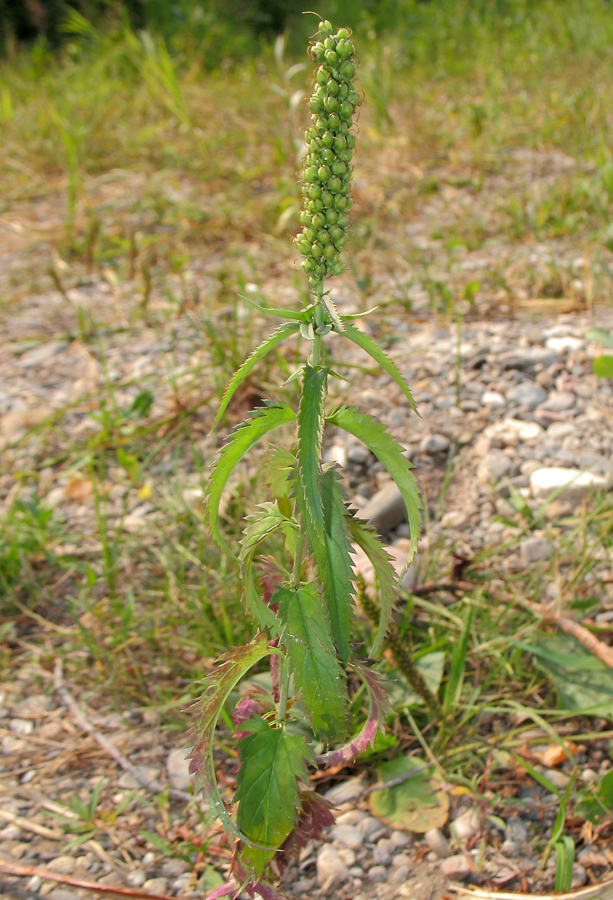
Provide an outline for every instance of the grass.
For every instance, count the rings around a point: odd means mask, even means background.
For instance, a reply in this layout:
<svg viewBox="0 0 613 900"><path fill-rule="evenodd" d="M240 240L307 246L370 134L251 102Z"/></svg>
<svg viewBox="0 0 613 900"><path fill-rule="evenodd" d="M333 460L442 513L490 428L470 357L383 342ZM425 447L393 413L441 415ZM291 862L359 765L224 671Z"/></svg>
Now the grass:
<svg viewBox="0 0 613 900"><path fill-rule="evenodd" d="M76 395L55 401L40 422L9 435L0 482L5 503L0 543L0 633L5 673L37 643L43 659L64 654L68 676L117 706L160 707L171 724L183 726L182 710L208 660L252 633L238 602L238 572L208 542L201 510L207 466L224 434L208 436L217 400L229 375L266 327L236 295L273 296L292 305L304 290L289 239L298 209L296 128L307 119L296 92L307 90L308 72L296 67L288 45L210 72L186 43L179 54L159 38L122 27L110 33L87 32L54 54L42 44L15 52L0 63L0 218L7 233L7 257L0 272L0 301L7 321L16 321L33 297L45 295L42 322L7 331L7 341L24 354L53 337L70 343L90 374ZM360 307L380 304L380 326L394 338L394 321L412 314L469 317L495 307L516 314L519 299L560 298L582 308L613 298L610 237L613 130L607 86L613 72L613 23L605 5L569 3L508 6L503 21L484 12L471 18L466 4L415 4L408 21L383 40L357 21L365 102L360 121L354 230L343 287ZM543 522L528 521L520 508L510 511L502 546L482 552L462 574L473 587L459 595L406 596L397 623L418 661L439 661L447 672L442 721L398 698L394 738L399 748L411 741L414 722L452 778L478 791L491 783L492 744L515 749L537 717L558 727L573 712L556 710L555 677L525 651L543 631L527 604L546 575L570 606L612 602L600 557L611 549L610 499L547 527L558 550L551 561L519 573L508 568L520 538ZM258 466L244 467L227 494L226 527L233 530L258 497ZM236 403L247 409L293 372L291 350L275 357ZM424 579L448 580L450 556L435 540L422 564ZM134 345L153 347L150 366L131 365ZM495 730L500 717L521 723L502 738ZM537 261L530 255L536 242L547 250Z"/></svg>

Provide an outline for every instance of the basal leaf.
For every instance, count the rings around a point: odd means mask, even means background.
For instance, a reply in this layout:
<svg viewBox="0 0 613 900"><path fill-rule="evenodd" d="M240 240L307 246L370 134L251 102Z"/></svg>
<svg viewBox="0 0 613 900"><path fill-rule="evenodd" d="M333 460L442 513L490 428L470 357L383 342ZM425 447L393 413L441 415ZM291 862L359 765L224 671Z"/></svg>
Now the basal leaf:
<svg viewBox="0 0 613 900"><path fill-rule="evenodd" d="M392 787L373 792L369 798L369 804L374 815L385 823L397 828L403 828L413 832L423 833L432 828L442 827L448 818L449 798L436 775L430 775L428 771L420 771L424 761L410 757L400 757L380 764L377 769L380 782L384 783L406 775L407 779Z"/></svg>
<svg viewBox="0 0 613 900"><path fill-rule="evenodd" d="M342 663L345 667L349 658L354 573L350 556L351 548L347 523L347 511L343 501L343 494L338 474L332 469L327 469L322 473L321 488L323 507L325 551L322 558L317 560L320 577L322 581L324 600L329 620L332 639Z"/></svg>
<svg viewBox="0 0 613 900"><path fill-rule="evenodd" d="M393 379L403 392L414 412L419 415L410 390L404 378L394 363L380 347L370 337L354 326L349 323L345 317L342 317L344 325L344 333L346 337L370 355Z"/></svg>
<svg viewBox="0 0 613 900"><path fill-rule="evenodd" d="M253 352L234 374L226 388L213 425L213 429L217 426L235 392L261 359L285 339L299 330L301 323L287 323L280 326L260 345Z"/></svg>
<svg viewBox="0 0 613 900"><path fill-rule="evenodd" d="M593 371L597 376L602 377L613 378L613 355L603 355L593 359Z"/></svg>
<svg viewBox="0 0 613 900"><path fill-rule="evenodd" d="M205 801L209 803L210 811L214 818L220 818L225 828L236 835L237 829L227 812L217 785L212 752L214 732L221 711L231 691L257 661L270 654L271 650L268 646L268 636L260 633L252 642L242 647L237 648L221 657L217 668L205 681L207 686L201 698L193 705L192 709L199 709L199 720L192 733L196 741L190 755L191 760L188 771L195 776L195 787L203 790Z"/></svg>
<svg viewBox="0 0 613 900"><path fill-rule="evenodd" d="M593 327L587 331L585 335L586 339L590 341L599 342L608 348L613 348L613 333L607 329L600 327Z"/></svg>
<svg viewBox="0 0 613 900"><path fill-rule="evenodd" d="M314 732L329 739L343 737L346 732L348 700L343 672L339 664L330 635L325 615L314 584L306 584L297 589L282 588L274 595L273 601L279 603L279 617L285 626L284 642L287 647L297 689L301 692L304 705L311 718L311 724Z"/></svg>
<svg viewBox="0 0 613 900"><path fill-rule="evenodd" d="M276 503L267 502L259 505L256 513L248 517L248 523L244 531L239 557L241 577L244 585L244 599L249 610L262 628L266 628L274 634L279 634L279 621L274 613L267 604L263 602L252 570L253 556L260 543L277 530L281 528L286 529L294 529L298 527L295 520L288 518L281 513Z"/></svg>
<svg viewBox="0 0 613 900"><path fill-rule="evenodd" d="M390 702L390 696L384 677L360 660L353 660L352 665L364 682L368 696L368 710L366 722L360 732L344 745L338 749L316 756L317 764L327 767L345 762L353 762L370 747L374 748L375 740L378 732L384 732L386 717L394 712Z"/></svg>
<svg viewBox="0 0 613 900"><path fill-rule="evenodd" d="M238 803L237 824L240 831L250 842L243 852L243 860L256 878L260 878L269 862L293 829L300 811L300 804L298 780L308 783L309 777L307 763L313 761L313 754L302 735L289 735L284 728L273 728L261 719L257 731L242 739L238 745L242 763L238 773L235 799Z"/></svg>
<svg viewBox="0 0 613 900"><path fill-rule="evenodd" d="M310 366L305 366L302 393L298 416L298 471L304 499L305 513L308 521L303 523L311 533L315 530L318 534L323 535L323 511L320 484L321 474L321 456L324 421L324 404L326 393L328 369L315 369Z"/></svg>
<svg viewBox="0 0 613 900"><path fill-rule="evenodd" d="M378 538L374 530L366 523L352 516L347 516L347 522L352 538L368 557L375 571L379 593L379 601L381 614L375 638L369 653L370 657L377 657L380 651L382 643L391 621L396 593L399 587L399 581L388 554Z"/></svg>
<svg viewBox="0 0 613 900"><path fill-rule="evenodd" d="M349 407L339 407L333 413L326 417L326 422L335 425L352 434L366 445L386 468L399 488L405 502L410 532L410 550L407 561L407 568L417 548L421 521L420 509L422 505L416 480L411 470L411 465L403 454L402 449L381 424L372 417Z"/></svg>
<svg viewBox="0 0 613 900"><path fill-rule="evenodd" d="M219 503L226 484L233 470L248 450L266 434L282 425L295 420L295 413L286 403L270 405L254 411L249 419L237 428L221 450L212 472L208 487L206 507L211 535L221 548L234 557L224 540L218 528Z"/></svg>

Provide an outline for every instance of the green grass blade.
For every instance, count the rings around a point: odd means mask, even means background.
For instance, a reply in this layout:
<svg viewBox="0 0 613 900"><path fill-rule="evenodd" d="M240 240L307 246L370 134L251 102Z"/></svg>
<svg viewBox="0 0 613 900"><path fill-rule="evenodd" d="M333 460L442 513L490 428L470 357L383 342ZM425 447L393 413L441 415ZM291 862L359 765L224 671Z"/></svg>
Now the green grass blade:
<svg viewBox="0 0 613 900"><path fill-rule="evenodd" d="M370 657L376 657L380 652L383 640L390 624L394 606L395 594L399 587L398 578L392 565L390 557L382 545L373 529L365 523L353 517L347 517L347 523L354 541L365 553L373 566L377 579L381 614L375 638L369 652Z"/></svg>
<svg viewBox="0 0 613 900"><path fill-rule="evenodd" d="M452 654L449 674L445 686L442 704L445 714L449 711L454 703L458 701L461 693L464 677L466 662L466 658L474 610L472 608L467 619L459 642L455 643Z"/></svg>
<svg viewBox="0 0 613 900"><path fill-rule="evenodd" d="M422 506L416 480L411 470L411 465L403 454L402 449L382 425L370 416L348 407L339 407L326 417L326 422L335 425L352 434L366 445L386 468L399 488L405 502L410 532L410 550L407 562L407 567L416 551L420 531L421 517L420 511Z"/></svg>
<svg viewBox="0 0 613 900"><path fill-rule="evenodd" d="M343 493L338 474L332 469L328 469L323 472L321 482L323 507L325 552L320 573L323 586L323 593L333 641L344 667L349 660L354 573L350 554L351 548L347 523L347 512L343 499Z"/></svg>
<svg viewBox="0 0 613 900"><path fill-rule="evenodd" d="M226 388L212 428L214 431L234 394L240 385L248 376L260 360L285 339L299 330L299 323L286 323L277 329L264 341L260 344L234 374Z"/></svg>
<svg viewBox="0 0 613 900"><path fill-rule="evenodd" d="M207 492L206 509L211 535L218 545L234 559L233 555L222 536L218 526L219 511L219 503L226 484L233 470L248 450L269 432L284 424L294 421L296 417L295 412L285 403L273 405L254 411L250 419L238 427L221 450L219 457L214 466Z"/></svg>
<svg viewBox="0 0 613 900"><path fill-rule="evenodd" d="M285 640L294 674L296 687L300 690L305 707L310 716L312 729L318 735L331 740L342 738L346 735L348 698L342 671L337 658L316 586L312 583L303 585L297 590L282 588L273 595L273 601L279 604L279 615L285 626Z"/></svg>
<svg viewBox="0 0 613 900"><path fill-rule="evenodd" d="M390 375L403 392L414 412L419 415L413 398L410 390L404 378L394 363L387 355L370 337L354 326L349 323L345 317L342 317L344 325L344 335L367 353Z"/></svg>
<svg viewBox="0 0 613 900"><path fill-rule="evenodd" d="M575 853L575 844L573 838L569 835L562 835L555 845L556 857L556 871L554 887L554 891L570 891L572 885L573 875L573 868Z"/></svg>
<svg viewBox="0 0 613 900"><path fill-rule="evenodd" d="M249 305L261 312L261 313L295 321L300 322L310 321L310 314L305 311L298 311L286 309L262 306L253 300L243 295L239 294L238 296Z"/></svg>

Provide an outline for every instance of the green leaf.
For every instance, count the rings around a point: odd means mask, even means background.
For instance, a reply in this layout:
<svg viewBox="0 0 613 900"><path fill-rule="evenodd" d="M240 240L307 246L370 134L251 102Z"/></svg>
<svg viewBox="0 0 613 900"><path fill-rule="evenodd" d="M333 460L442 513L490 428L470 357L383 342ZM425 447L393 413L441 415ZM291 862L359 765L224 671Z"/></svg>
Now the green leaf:
<svg viewBox="0 0 613 900"><path fill-rule="evenodd" d="M324 404L326 392L328 369L315 369L310 366L305 366L303 386L298 416L298 472L303 494L307 522L303 523L309 536L315 531L319 536L323 538L323 508L320 485L322 447L324 420Z"/></svg>
<svg viewBox="0 0 613 900"><path fill-rule="evenodd" d="M271 404L264 408L253 411L249 420L241 424L230 437L228 441L222 449L216 462L208 485L206 509L212 537L230 556L234 556L223 539L218 527L219 503L226 484L233 470L248 450L269 432L284 424L294 421L296 417L292 409L286 404Z"/></svg>
<svg viewBox="0 0 613 900"><path fill-rule="evenodd" d="M586 339L590 341L599 342L604 346L609 348L613 348L613 334L609 330L602 327L595 327L588 330L585 335Z"/></svg>
<svg viewBox="0 0 613 900"><path fill-rule="evenodd" d="M337 332L342 333L345 331L345 325L342 318L339 314L336 305L329 294L320 296L321 303L333 324L334 328Z"/></svg>
<svg viewBox="0 0 613 900"><path fill-rule="evenodd" d="M517 642L518 646L535 656L539 665L551 678L558 692L560 706L564 709L595 715L603 715L609 718L613 713L613 671L592 654L586 651L574 638L564 635L547 635L543 634L532 644Z"/></svg>
<svg viewBox="0 0 613 900"><path fill-rule="evenodd" d="M403 454L402 449L381 424L372 417L351 408L339 407L324 420L350 433L364 443L386 468L399 488L405 502L410 532L410 550L407 562L407 567L417 549L421 520L421 502L416 480L411 471L411 465Z"/></svg>
<svg viewBox="0 0 613 900"><path fill-rule="evenodd" d="M327 469L322 473L321 488L324 523L324 539L325 551L321 560L317 560L319 573L322 583L324 600L329 621L332 639L344 667L348 663L351 632L351 621L354 589L353 585L354 573L350 554L351 548L347 523L348 517L338 473L331 469Z"/></svg>
<svg viewBox="0 0 613 900"><path fill-rule="evenodd" d="M605 817L610 817L613 806L613 771L608 771L596 789L592 784L589 789L592 793L586 792L585 796L580 800L576 807L576 813L589 821L594 825L598 825Z"/></svg>
<svg viewBox="0 0 613 900"><path fill-rule="evenodd" d="M345 327L344 334L350 340L370 355L393 379L403 392L414 412L419 415L413 398L410 390L404 378L394 363L376 343L370 337L348 322L346 317L342 317Z"/></svg>
<svg viewBox="0 0 613 900"><path fill-rule="evenodd" d="M441 784L436 775L430 775L428 769L410 774L424 765L424 761L413 757L399 757L379 765L377 770L380 782L384 783L406 775L408 779L395 786L374 792L370 795L369 804L374 815L386 824L422 834L432 828L442 827L448 819L449 801L448 793L441 789Z"/></svg>
<svg viewBox="0 0 613 900"><path fill-rule="evenodd" d="M347 708L348 700L343 673L337 658L316 586L311 583L296 589L282 588L273 595L272 602L279 602L279 616L286 628L284 642L287 647L297 689L301 692L305 707L310 716L313 732L330 739L343 738L347 730Z"/></svg>
<svg viewBox="0 0 613 900"><path fill-rule="evenodd" d="M247 607L254 617L259 626L267 629L275 635L279 633L279 621L273 611L262 601L259 590L256 584L252 568L253 556L260 543L280 528L287 529L297 529L296 521L287 517L281 513L276 502L267 502L259 505L257 512L248 518L248 523L244 531L239 555L240 571L244 587L244 597Z"/></svg>
<svg viewBox="0 0 613 900"><path fill-rule="evenodd" d="M199 720L192 733L196 739L194 747L189 755L191 760L189 770L195 777L195 787L202 790L214 818L220 818L225 828L236 835L237 828L228 814L217 785L213 756L213 738L219 716L230 693L236 685L256 662L273 652L268 645L268 636L262 632L248 645L237 648L221 657L217 669L204 680L207 686L201 698L193 705L192 709L200 709Z"/></svg>
<svg viewBox="0 0 613 900"><path fill-rule="evenodd" d="M256 732L239 741L241 765L238 772L235 799L238 803L237 824L240 831L249 842L243 853L244 862L252 869L256 878L260 878L271 859L293 829L301 808L299 794L298 779L308 784L309 778L307 763L313 761L313 754L302 735L289 735L283 728L274 728L261 719Z"/></svg>
<svg viewBox="0 0 613 900"><path fill-rule="evenodd" d="M572 885L573 875L573 868L575 853L575 846L573 838L569 835L562 835L555 845L556 857L556 871L554 887L554 891L570 891Z"/></svg>
<svg viewBox="0 0 613 900"><path fill-rule="evenodd" d="M280 326L261 344L254 351L235 373L226 387L212 430L216 427L224 413L232 397L240 385L248 376L260 360L285 339L299 330L300 324L287 323Z"/></svg>
<svg viewBox="0 0 613 900"><path fill-rule="evenodd" d="M444 712L447 713L451 708L453 704L458 702L460 698L463 683L466 664L466 658L474 611L475 610L471 609L463 629L460 640L454 643L453 648L450 665L450 671L445 686L442 704Z"/></svg>
<svg viewBox="0 0 613 900"><path fill-rule="evenodd" d="M248 297L239 294L238 296L249 305L261 312L261 313L296 321L301 322L310 320L310 315L306 311L297 311L279 308L268 307L264 307Z"/></svg>
<svg viewBox="0 0 613 900"><path fill-rule="evenodd" d="M353 540L364 552L373 566L376 575L379 594L379 600L381 613L378 628L369 655L374 658L379 654L383 640L390 624L393 612L395 595L399 588L399 581L388 554L378 538L374 530L366 523L350 515L347 521Z"/></svg>
<svg viewBox="0 0 613 900"><path fill-rule="evenodd" d="M604 377L613 378L613 355L602 355L593 360L593 370L596 375L600 377Z"/></svg>

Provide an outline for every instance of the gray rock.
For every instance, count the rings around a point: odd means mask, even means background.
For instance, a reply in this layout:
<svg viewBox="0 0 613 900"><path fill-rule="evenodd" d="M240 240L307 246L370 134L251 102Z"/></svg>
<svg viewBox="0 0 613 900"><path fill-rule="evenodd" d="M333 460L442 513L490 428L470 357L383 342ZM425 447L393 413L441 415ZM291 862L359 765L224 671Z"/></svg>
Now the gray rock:
<svg viewBox="0 0 613 900"><path fill-rule="evenodd" d="M561 361L561 355L557 352L549 348L534 346L536 347L521 348L515 351L507 352L502 354L499 360L502 369L505 370L517 369L522 371L534 369L538 367L546 368L556 363Z"/></svg>
<svg viewBox="0 0 613 900"><path fill-rule="evenodd" d="M389 883L400 884L407 881L413 871L411 865L405 864L393 869L389 874Z"/></svg>
<svg viewBox="0 0 613 900"><path fill-rule="evenodd" d="M575 890L581 887L587 883L587 873L585 868L581 864L577 862L573 864L571 889Z"/></svg>
<svg viewBox="0 0 613 900"><path fill-rule="evenodd" d="M450 829L453 836L458 840L468 840L478 834L481 829L481 817L476 809L469 809L456 818L451 824Z"/></svg>
<svg viewBox="0 0 613 900"><path fill-rule="evenodd" d="M401 494L395 482L390 482L377 492L373 496L360 511L360 517L366 520L381 534L386 534L406 519L406 508Z"/></svg>
<svg viewBox="0 0 613 900"><path fill-rule="evenodd" d="M358 775L341 782L328 790L324 795L333 805L338 806L356 799L364 789L363 779L359 776Z"/></svg>
<svg viewBox="0 0 613 900"><path fill-rule="evenodd" d="M389 839L385 838L381 838L378 842L373 852L373 858L375 863L380 865L389 866L392 860L390 850L393 849Z"/></svg>
<svg viewBox="0 0 613 900"><path fill-rule="evenodd" d="M502 854L507 857L513 857L518 855L522 852L521 848L518 843L512 840L508 839L502 843L500 850Z"/></svg>
<svg viewBox="0 0 613 900"><path fill-rule="evenodd" d="M577 430L576 426L571 422L554 422L547 428L547 437L556 440L560 440L565 437L571 436L576 434Z"/></svg>
<svg viewBox="0 0 613 900"><path fill-rule="evenodd" d="M610 484L610 478L587 471L582 471L575 468L553 467L544 467L533 472L530 477L531 495L536 499L546 499L552 492L561 489L558 496L567 500L579 500L593 489L606 490Z"/></svg>
<svg viewBox="0 0 613 900"><path fill-rule="evenodd" d="M359 465L365 465L371 457L370 451L364 446L360 444L356 444L349 447L347 451L347 457L350 462Z"/></svg>
<svg viewBox="0 0 613 900"><path fill-rule="evenodd" d="M498 450L491 450L485 456L477 468L477 481L481 484L488 484L492 481L497 481L509 472L512 466L510 458L504 453Z"/></svg>
<svg viewBox="0 0 613 900"><path fill-rule="evenodd" d="M535 562L548 558L551 553L551 544L548 538L544 537L530 537L521 541L519 545L520 561L522 565L526 567Z"/></svg>
<svg viewBox="0 0 613 900"><path fill-rule="evenodd" d="M127 874L127 883L131 886L136 887L140 887L145 883L146 879L146 872L141 869L136 869Z"/></svg>
<svg viewBox="0 0 613 900"><path fill-rule="evenodd" d="M301 894L306 893L312 890L316 883L314 878L300 878L292 885L292 889L294 893Z"/></svg>
<svg viewBox="0 0 613 900"><path fill-rule="evenodd" d="M161 865L161 874L170 877L177 877L189 872L192 868L185 860L177 858L169 858Z"/></svg>
<svg viewBox="0 0 613 900"><path fill-rule="evenodd" d="M576 404L577 399L574 393L570 392L565 392L551 391L548 396L546 402L542 403L540 407L542 409L557 412L567 411L573 408Z"/></svg>
<svg viewBox="0 0 613 900"><path fill-rule="evenodd" d="M10 731L14 734L22 736L27 736L32 734L34 730L34 723L32 720L20 718L11 718L8 723Z"/></svg>
<svg viewBox="0 0 613 900"><path fill-rule="evenodd" d="M47 866L51 871L61 874L68 875L72 874L75 868L76 864L75 858L67 855L63 855L54 858L48 861Z"/></svg>
<svg viewBox="0 0 613 900"><path fill-rule="evenodd" d="M363 810L357 809L352 809L339 815L336 820L336 824L341 825L352 825L359 826L361 822L369 818L368 813ZM380 828L380 822L376 819L374 820Z"/></svg>
<svg viewBox="0 0 613 900"><path fill-rule="evenodd" d="M526 381L514 386L507 391L506 396L507 401L532 409L545 401L547 397L546 392L537 384L530 381Z"/></svg>
<svg viewBox="0 0 613 900"><path fill-rule="evenodd" d="M163 894L167 892L168 882L167 878L159 876L161 877L156 877L146 880L143 885L143 891L154 894Z"/></svg>
<svg viewBox="0 0 613 900"><path fill-rule="evenodd" d="M448 878L458 881L465 881L469 879L473 872L473 868L464 854L456 854L444 859L440 866L441 873Z"/></svg>
<svg viewBox="0 0 613 900"><path fill-rule="evenodd" d="M368 874L368 878L371 882L376 883L385 883L388 879L388 872L386 867L382 865L375 865L369 869Z"/></svg>
<svg viewBox="0 0 613 900"><path fill-rule="evenodd" d="M319 850L317 858L317 879L320 885L324 886L328 889L334 885L343 882L348 877L348 868L339 855L338 851L329 844L324 844Z"/></svg>
<svg viewBox="0 0 613 900"><path fill-rule="evenodd" d="M336 824L331 831L331 838L336 841L353 850L360 848L363 842L363 837L358 828L354 825L342 824Z"/></svg>
<svg viewBox="0 0 613 900"><path fill-rule="evenodd" d="M523 819L517 816L514 816L509 818L506 824L505 835L506 839L512 841L517 845L521 845L528 842L529 836L527 826Z"/></svg>
<svg viewBox="0 0 613 900"><path fill-rule="evenodd" d="M431 455L436 455L445 452L449 449L451 441L444 435L436 433L427 435L421 440L420 447L421 452Z"/></svg>
<svg viewBox="0 0 613 900"><path fill-rule="evenodd" d="M189 771L190 760L186 758L189 751L184 748L171 750L167 758L166 766L170 782L173 788L185 791L191 786L193 777Z"/></svg>
<svg viewBox="0 0 613 900"><path fill-rule="evenodd" d="M50 900L80 900L79 894L74 891L63 888L54 888L48 896Z"/></svg>
<svg viewBox="0 0 613 900"><path fill-rule="evenodd" d="M448 842L441 830L437 828L433 828L426 832L424 836L425 842L436 855L440 858L445 858L451 856L451 850Z"/></svg>
<svg viewBox="0 0 613 900"><path fill-rule="evenodd" d="M408 832L397 830L393 830L390 835L390 842L393 849L400 849L408 847L412 842L412 835Z"/></svg>
<svg viewBox="0 0 613 900"><path fill-rule="evenodd" d="M335 463L342 468L346 467L348 458L346 448L341 444L335 443L325 451L323 459L327 463Z"/></svg>
<svg viewBox="0 0 613 900"><path fill-rule="evenodd" d="M375 835L380 835L384 827L380 821L374 817L368 816L357 823L357 827L365 841L371 841Z"/></svg>

